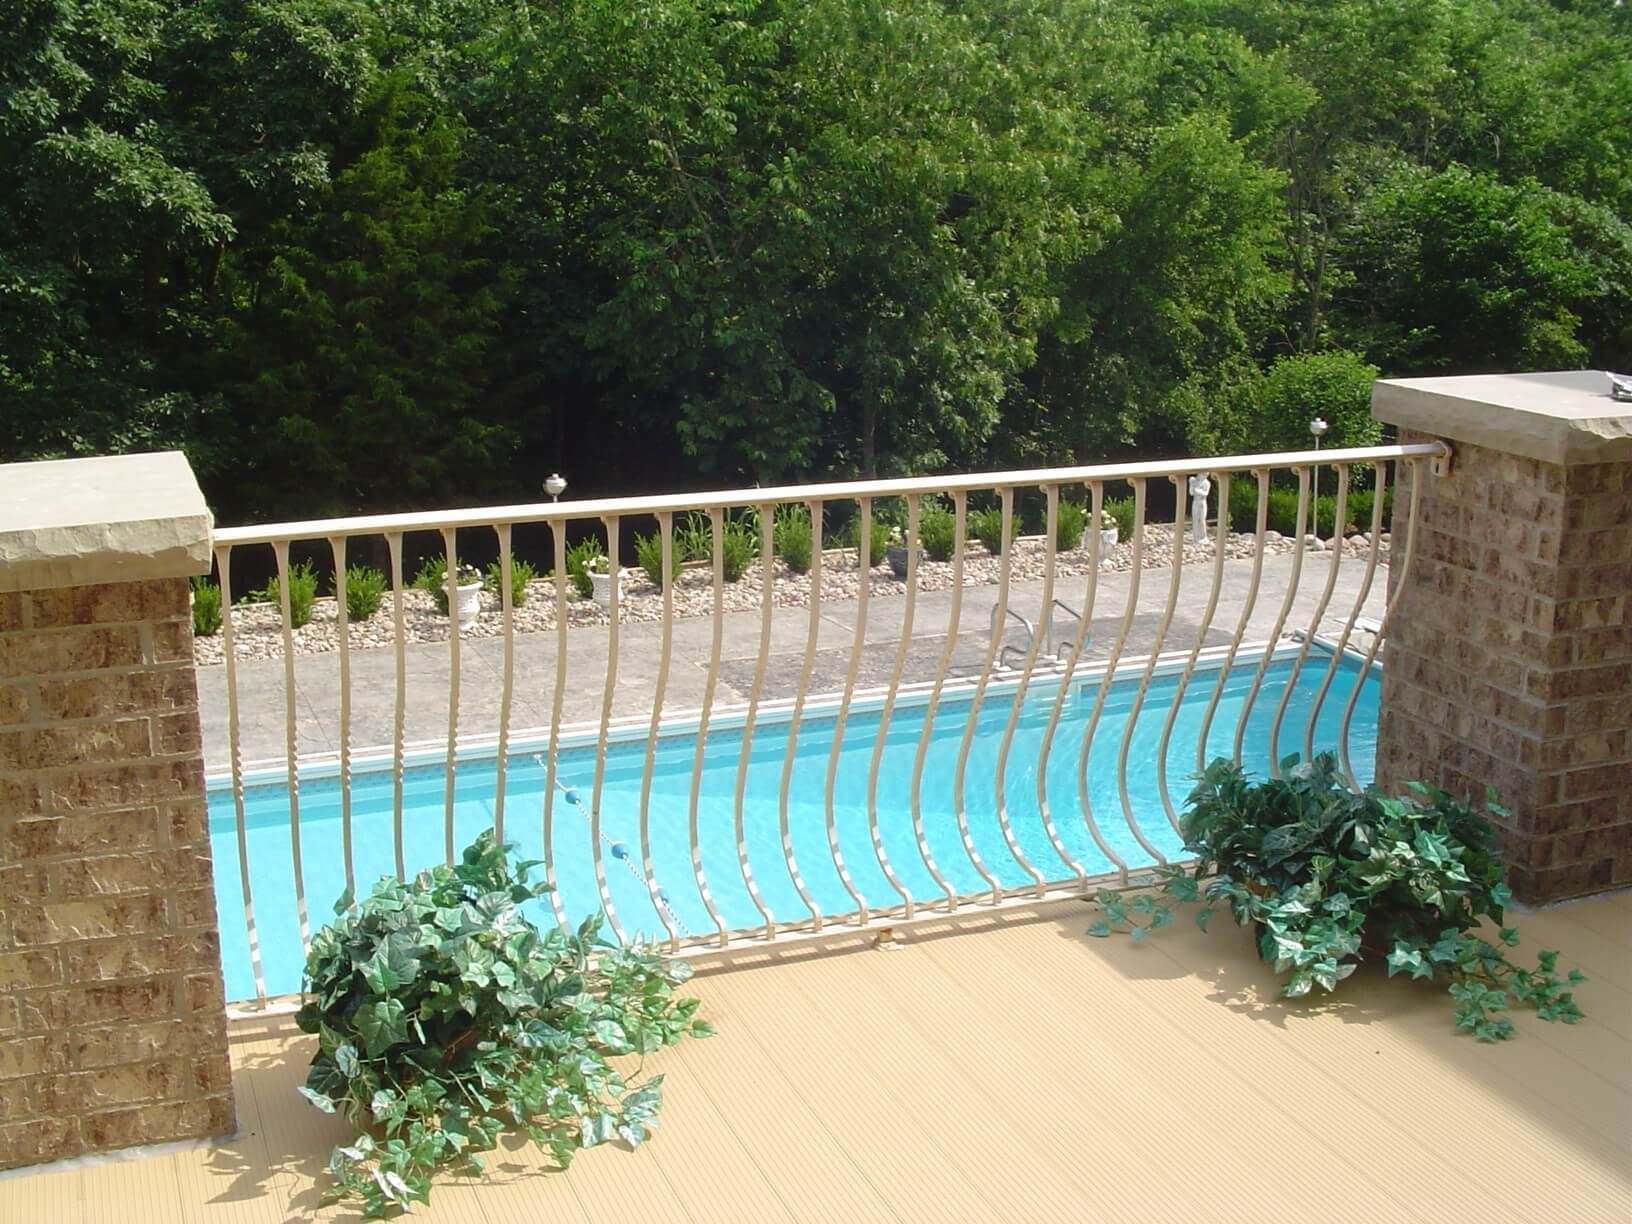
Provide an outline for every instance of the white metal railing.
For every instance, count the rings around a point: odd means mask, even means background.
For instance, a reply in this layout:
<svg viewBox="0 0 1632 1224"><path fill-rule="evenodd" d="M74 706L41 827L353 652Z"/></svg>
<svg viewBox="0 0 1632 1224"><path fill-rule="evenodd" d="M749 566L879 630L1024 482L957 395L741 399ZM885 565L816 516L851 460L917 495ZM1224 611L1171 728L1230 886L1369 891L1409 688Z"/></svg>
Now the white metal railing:
<svg viewBox="0 0 1632 1224"><path fill-rule="evenodd" d="M356 888L353 791L360 769L390 769L392 858L398 875L426 866L405 856L405 778L426 753L408 741L405 536L436 532L448 581L446 736L441 746L443 856L455 856L456 775L473 761L492 759L491 822L502 836L524 818L539 822L546 879L558 883L559 792L586 818L595 890L615 936L627 939L603 852L621 859L640 881L672 949L736 947L793 935L891 925L959 910L1072 892L1172 854L1179 822L1169 777L1170 749L1185 699L1206 671L1215 671L1193 752L1200 768L1232 673L1253 675L1229 741L1241 761L1252 713L1276 661L1291 661L1267 731L1267 768L1276 772L1284 722L1335 596L1348 551L1337 536L1305 617L1299 614L1312 479L1318 465L1337 470L1336 529L1344 524L1353 471L1364 472L1375 493L1363 574L1335 633L1302 731L1286 732L1306 756L1316 749L1316 725L1373 592L1382 550L1384 492L1399 465L1439 468L1449 452L1437 443L539 504L238 527L215 532L216 567L226 592L239 550L270 545L279 582L284 720L280 758L295 925L276 938L309 941L306 857L340 858L347 888ZM823 605L823 520L827 507L853 502L865 542L881 500L903 501L907 539L917 541L924 495L950 501L954 540L934 674L907 678L915 629L923 628L923 558L909 546L899 627L884 684L862 684L873 592L868 571L859 571L842 682L821 692L815 676L831 605ZM390 744L356 744L355 645L345 609L348 545L362 537L383 537L389 570L394 673ZM460 531L491 530L497 545L501 653L496 725L474 735L460 727L461 635L455 625ZM510 580L514 527L541 523L551 532L555 652L547 728L515 729L517 636ZM649 713L616 717L624 598L619 577L620 528L656 518L664 572ZM701 706L683 717L666 712L676 650L674 516L701 514L712 542L708 648L685 647L704 674ZM244 714L233 602L222 600L228 759L222 778L230 792L247 947L256 998L267 997L245 800L256 774L243 761ZM726 619L725 592L726 515L748 510L757 515L761 591L747 700L719 702ZM336 586L336 660L298 659L290 608L290 547L326 543ZM972 674L954 667L965 631L969 494L994 494L1002 523L989 631ZM587 525L603 535L612 577L605 630L569 627L567 532ZM862 807L873 862L847 861L837 808L848 719L875 714ZM1096 622L1096 603L1107 582L1099 530L1108 484L1132 486L1134 527L1120 616ZM338 751L330 761L297 752L297 671L335 668ZM636 850L610 839L603 827L609 747L644 741ZM1168 572L1146 642L1134 643L1144 577L1149 494L1160 481L1173 483ZM1272 472L1296 478L1297 536L1267 631L1262 625ZM799 813L822 811L825 861L800 863L813 847L796 824L793 793L802 729L818 717L833 728L819 797L801 790ZM1034 490L1044 498L1036 621L1016 608L1016 495ZM597 719L569 726L565 708L573 643L599 631L607 646ZM693 736L685 820L654 825L653 785L666 736ZM774 803L780 852L799 911L774 907L753 863L747 818ZM963 698L949 810L924 796L925 771L939 713L951 693ZM711 729L741 731L727 822L717 829L700 804ZM905 802L882 812L878 795L892 723L909 705L920 719ZM812 534L809 578L797 583L778 570L772 521L779 506L805 506ZM1216 526L1199 550L1206 562L1185 567L1187 476L1216 477ZM756 809L748 788L755 735L774 719L785 741L773 799ZM319 777L339 785L339 824L316 846L303 838L300 787ZM1393 608L1388 602L1366 647L1333 743L1352 784L1351 724ZM683 835L703 926L679 921L660 853ZM1049 776L1054 742L1073 698L1089 709L1076 741L1073 787ZM506 786L513 761L541 751L545 775L538 809L518 814ZM1063 490L1087 490L1084 545L1065 566L1056 543ZM1095 739L1115 734L1116 811L1096 810L1089 778ZM806 590L802 644L776 652L778 591ZM588 799L558 778L558 757L570 743L594 748ZM1135 733L1157 677L1174 681L1154 752ZM1016 829L1011 761L1035 773L1036 831ZM1169 647L1188 573L1208 583L1193 634ZM1231 561L1231 497L1257 500L1249 556ZM1401 508L1389 564L1411 565L1420 481L1412 480L1410 504ZM1150 828L1129 787L1130 769L1154 775L1164 828ZM997 837L976 834L968 806L972 786L990 786ZM797 682L773 695L769 674L774 652L798 658ZM720 904L721 887L747 895L753 920L732 921ZM737 867L729 880L708 864L705 845L732 845ZM841 889L822 904L808 878L813 867L836 874ZM1240 604L1226 643L1209 646L1221 606ZM1083 575L1081 613L1059 597L1068 571ZM1029 715L1042 727L1014 762L1017 729ZM1009 704L1000 727L981 723L982 706L1000 697ZM1028 627L1024 648L1004 644L1011 618ZM1055 606L1075 618L1068 635L1055 639ZM996 746L990 782L969 773ZM857 882L876 868L887 894ZM556 920L570 921L558 891L551 894ZM1020 871L986 860L1001 851Z"/></svg>

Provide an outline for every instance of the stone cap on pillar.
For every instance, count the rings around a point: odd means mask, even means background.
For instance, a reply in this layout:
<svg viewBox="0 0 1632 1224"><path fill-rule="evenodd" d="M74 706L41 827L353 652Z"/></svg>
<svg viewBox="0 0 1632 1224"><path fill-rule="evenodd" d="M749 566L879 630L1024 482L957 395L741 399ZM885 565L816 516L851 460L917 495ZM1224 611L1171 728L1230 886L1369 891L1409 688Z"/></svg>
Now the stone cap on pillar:
<svg viewBox="0 0 1632 1224"><path fill-rule="evenodd" d="M192 576L210 571L213 519L189 463L180 451L161 452L0 465L0 592Z"/></svg>
<svg viewBox="0 0 1632 1224"><path fill-rule="evenodd" d="M1499 374L1378 380L1373 386L1372 416L1399 428L1560 465L1632 461L1632 403L1613 400L1608 373L1588 370L1518 374Z"/></svg>

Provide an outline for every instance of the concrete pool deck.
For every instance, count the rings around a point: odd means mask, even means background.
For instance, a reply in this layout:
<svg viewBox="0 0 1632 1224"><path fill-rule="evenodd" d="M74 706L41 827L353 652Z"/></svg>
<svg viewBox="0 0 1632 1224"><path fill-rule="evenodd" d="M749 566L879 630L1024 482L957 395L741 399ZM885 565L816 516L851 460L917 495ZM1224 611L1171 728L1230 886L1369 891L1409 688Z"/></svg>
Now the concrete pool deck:
<svg viewBox="0 0 1632 1224"><path fill-rule="evenodd" d="M240 660L238 674L241 757L246 762L281 760L286 752L283 661ZM295 657L296 755L336 753L340 742L339 656L333 652ZM386 746L392 741L396 678L394 649L351 652L351 737L354 750ZM446 739L450 660L446 642L406 646L405 741L411 743ZM502 638L474 638L461 641L459 725L460 737L497 732L504 660ZM555 684L557 635L551 631L516 635L511 733L549 726ZM621 624L612 717L649 717L661 660L661 624ZM562 725L583 725L600 719L608 656L607 627L570 628ZM706 690L714 621L706 617L675 620L663 711L666 719L701 707ZM760 612L727 612L721 619L721 667L714 698L716 710L748 702L760 645ZM822 606L811 694L842 692L855 639L857 602L826 601ZM763 700L791 697L796 694L810 621L807 607L775 609ZM895 663L906 600L874 597L869 602L857 688L887 684ZM947 638L952 592L920 592L902 681L933 680ZM977 676L985 658L996 586L965 587L951 675ZM211 772L229 769L225 666L197 669L205 759ZM1162 650L1188 652L1202 620L1213 574L1211 564L1183 567L1174 617ZM1126 614L1130 572L1100 574L1086 662L1104 661ZM1171 586L1171 569L1145 569L1123 657L1147 654L1154 643ZM1273 629L1290 584L1294 555L1267 557L1244 640L1263 642ZM1206 645L1227 645L1248 599L1252 562L1228 560ZM1285 631L1308 628L1323 593L1332 562L1330 552L1307 552ZM1365 560L1345 556L1318 632L1333 637L1340 633L1363 583ZM1042 581L1014 582L1008 605L1035 623L1041 603ZM1378 620L1384 612L1387 568L1379 565L1361 615ZM1055 595L1076 610L1082 607L1086 578L1058 581ZM1012 620L1008 643L1023 645L1025 632Z"/></svg>

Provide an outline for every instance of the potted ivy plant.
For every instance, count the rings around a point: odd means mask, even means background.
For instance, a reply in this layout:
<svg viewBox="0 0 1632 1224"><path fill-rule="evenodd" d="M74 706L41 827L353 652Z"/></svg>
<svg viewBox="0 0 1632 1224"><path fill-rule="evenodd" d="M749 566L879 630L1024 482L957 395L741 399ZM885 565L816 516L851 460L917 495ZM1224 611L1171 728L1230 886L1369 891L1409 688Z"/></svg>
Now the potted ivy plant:
<svg viewBox="0 0 1632 1224"><path fill-rule="evenodd" d="M1255 783L1228 758L1207 767L1188 799L1180 827L1193 865L1160 867L1134 896L1103 889L1097 899L1104 916L1088 930L1095 937L1126 930L1136 941L1173 921L1175 902L1201 902L1195 917L1203 931L1216 908L1226 908L1238 925L1252 929L1260 957L1285 978L1282 998L1332 991L1364 961L1383 961L1389 974L1447 982L1457 1028L1487 1043L1507 1039L1516 1032L1507 1014L1516 1004L1532 1007L1541 1019L1571 1024L1582 1018L1571 989L1586 979L1577 971L1557 972L1557 952L1541 951L1534 969L1514 962L1507 953L1521 941L1503 915L1511 900L1491 823L1485 813L1435 787L1408 782L1404 796L1350 789L1329 752L1302 764L1295 755L1282 762L1281 776ZM1506 815L1491 794L1485 811ZM1485 919L1497 928L1494 940L1482 933Z"/></svg>

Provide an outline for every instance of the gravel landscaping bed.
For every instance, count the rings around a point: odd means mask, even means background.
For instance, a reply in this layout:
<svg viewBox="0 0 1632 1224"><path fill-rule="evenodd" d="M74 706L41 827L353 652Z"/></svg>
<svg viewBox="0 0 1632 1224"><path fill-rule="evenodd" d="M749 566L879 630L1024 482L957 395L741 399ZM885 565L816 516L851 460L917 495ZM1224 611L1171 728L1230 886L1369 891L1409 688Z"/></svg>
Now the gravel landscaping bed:
<svg viewBox="0 0 1632 1224"><path fill-rule="evenodd" d="M281 658L283 641L279 609L267 603L246 603L232 608L236 657L240 659ZM403 595L405 639L411 643L446 642L450 623L427 592L409 588ZM623 570L619 623L657 622L662 617L663 597L641 569ZM714 605L711 568L704 564L684 567L674 582L673 613L676 618L710 616ZM513 609L515 632L528 634L556 628L554 579L541 579L528 584L526 601ZM301 654L331 651L339 647L335 599L317 598L310 622L292 632L295 651ZM860 585L855 549L824 552L821 597L823 601L855 600ZM349 625L349 645L352 650L392 647L395 635L391 594L371 618ZM761 606L762 564L756 560L738 582L723 587L722 604L725 611L755 610ZM775 563L774 604L779 607L806 607L811 589L810 575L794 575L779 558ZM1046 552L1041 537L1016 540L1010 581L1042 579ZM964 560L964 587L996 584L1001 560L973 543ZM1172 555L1172 528L1153 525L1146 528L1142 568L1168 568ZM578 596L568 583L568 628L606 626L609 611L591 599ZM481 617L464 631L464 638L494 637L503 634L499 595L483 591ZM919 590L937 591L951 588L953 564L924 561L919 564ZM905 593L906 583L895 578L888 565L879 565L868 572L871 597L897 597ZM1056 555L1056 578L1086 575L1090 558L1086 547ZM221 663L225 658L224 638L219 634L195 639L195 662L201 666ZM1123 572L1133 568L1133 545L1125 541L1101 560L1101 572ZM1227 560L1251 560L1255 546L1252 534L1230 534L1225 543ZM1197 545L1185 538L1183 564L1211 563L1215 551L1212 540ZM1265 555L1282 555L1296 550L1295 540L1267 532ZM1345 555L1363 559L1371 547L1363 534L1344 540ZM1327 553L1331 542L1305 537L1310 552ZM1380 556L1386 563L1390 536L1384 532Z"/></svg>

